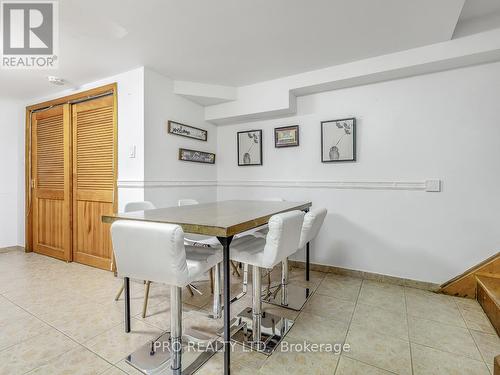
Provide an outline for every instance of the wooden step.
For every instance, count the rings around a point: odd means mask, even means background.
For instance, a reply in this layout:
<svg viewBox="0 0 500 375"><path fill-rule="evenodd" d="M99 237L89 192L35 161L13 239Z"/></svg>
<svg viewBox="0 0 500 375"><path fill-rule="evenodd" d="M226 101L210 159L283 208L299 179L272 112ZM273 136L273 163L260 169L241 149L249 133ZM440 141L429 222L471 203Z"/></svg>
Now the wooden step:
<svg viewBox="0 0 500 375"><path fill-rule="evenodd" d="M441 285L439 292L450 295L471 298L476 298L476 277L479 275L500 275L500 253L496 253L487 259L463 272L463 273Z"/></svg>
<svg viewBox="0 0 500 375"><path fill-rule="evenodd" d="M496 279L500 279L500 273L492 273L484 272L480 272L475 275L478 276L476 277L483 276Z"/></svg>
<svg viewBox="0 0 500 375"><path fill-rule="evenodd" d="M500 279L496 277L492 277L481 275L476 276L477 284L477 288L476 297L498 334L500 335Z"/></svg>

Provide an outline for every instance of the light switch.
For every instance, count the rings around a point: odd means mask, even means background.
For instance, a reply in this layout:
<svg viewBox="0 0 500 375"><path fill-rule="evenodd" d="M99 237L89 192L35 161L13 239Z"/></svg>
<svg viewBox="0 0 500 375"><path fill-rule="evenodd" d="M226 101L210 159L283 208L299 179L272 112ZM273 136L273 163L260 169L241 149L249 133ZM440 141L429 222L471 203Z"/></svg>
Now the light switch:
<svg viewBox="0 0 500 375"><path fill-rule="evenodd" d="M132 145L131 147L130 145L129 154L129 158L135 158L136 156L136 145Z"/></svg>
<svg viewBox="0 0 500 375"><path fill-rule="evenodd" d="M439 180L426 180L425 185L425 191L428 192L440 192L441 190L441 181Z"/></svg>

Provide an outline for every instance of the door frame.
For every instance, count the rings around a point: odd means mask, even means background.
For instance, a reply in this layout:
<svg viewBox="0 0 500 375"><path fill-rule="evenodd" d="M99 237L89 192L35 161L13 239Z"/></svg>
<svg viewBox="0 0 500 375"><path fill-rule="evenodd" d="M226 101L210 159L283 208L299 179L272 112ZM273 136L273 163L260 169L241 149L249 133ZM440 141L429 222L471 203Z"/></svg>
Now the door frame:
<svg viewBox="0 0 500 375"><path fill-rule="evenodd" d="M117 90L117 83L113 83L84 91L32 105L26 107L25 128L25 247L25 252L33 252L33 211L31 206L32 202L31 149L31 117L33 111L55 106L62 105L67 103L76 102L109 93L113 96L114 116L114 124L113 124L115 136L114 149L114 161L115 159L114 170L115 177L114 186L114 196L113 209L116 214L118 206L118 190L117 186L118 172L118 113ZM70 191L72 191L72 179L70 179ZM72 119L70 119L70 125L72 128ZM74 225L71 221L71 229Z"/></svg>

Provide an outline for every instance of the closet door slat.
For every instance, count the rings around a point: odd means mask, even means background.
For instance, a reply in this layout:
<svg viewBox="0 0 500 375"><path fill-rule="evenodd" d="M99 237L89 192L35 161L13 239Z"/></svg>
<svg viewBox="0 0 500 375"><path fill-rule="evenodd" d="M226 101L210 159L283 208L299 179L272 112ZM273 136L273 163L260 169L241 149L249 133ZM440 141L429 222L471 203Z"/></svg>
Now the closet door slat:
<svg viewBox="0 0 500 375"><path fill-rule="evenodd" d="M116 136L116 122L113 96L109 96L73 105L72 109L73 129L73 215L74 219L73 242L73 256L75 261L100 268L110 269L112 261L112 249L109 225L102 223L101 216L114 213L115 204L116 174L116 156L115 152Z"/></svg>
<svg viewBox="0 0 500 375"><path fill-rule="evenodd" d="M71 260L71 160L70 146L71 138L71 129L69 109L69 105L62 105L49 110L33 113L31 120L32 151L31 156L33 187L32 205L33 211L33 251L67 261Z"/></svg>

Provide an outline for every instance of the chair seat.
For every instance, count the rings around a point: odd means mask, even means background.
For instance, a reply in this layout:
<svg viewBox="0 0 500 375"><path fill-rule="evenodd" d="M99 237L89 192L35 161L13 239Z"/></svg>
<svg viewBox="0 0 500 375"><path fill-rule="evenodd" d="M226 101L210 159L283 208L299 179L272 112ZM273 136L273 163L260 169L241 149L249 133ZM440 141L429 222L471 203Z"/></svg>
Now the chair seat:
<svg viewBox="0 0 500 375"><path fill-rule="evenodd" d="M265 238L267 235L269 231L269 229L267 226L258 230L251 234L255 237L261 238Z"/></svg>
<svg viewBox="0 0 500 375"><path fill-rule="evenodd" d="M222 247L220 243L216 237L196 234L192 234L188 233L185 238L185 245L189 245L193 246L196 244L213 247Z"/></svg>
<svg viewBox="0 0 500 375"><path fill-rule="evenodd" d="M241 233L234 236L235 239L243 237L248 236L262 237L262 233L264 233L263 238L267 234L268 228L267 223L266 225L260 226L247 231Z"/></svg>
<svg viewBox="0 0 500 375"><path fill-rule="evenodd" d="M256 266L266 268L271 268L280 262L273 263L268 261L265 257L264 248L266 244L265 238L258 238L251 235L238 238L232 241L230 255L231 260Z"/></svg>
<svg viewBox="0 0 500 375"><path fill-rule="evenodd" d="M189 276L186 285L197 280L201 276L207 272L218 263L222 262L223 258L222 250L196 246L185 246L186 252L186 261L188 269Z"/></svg>

